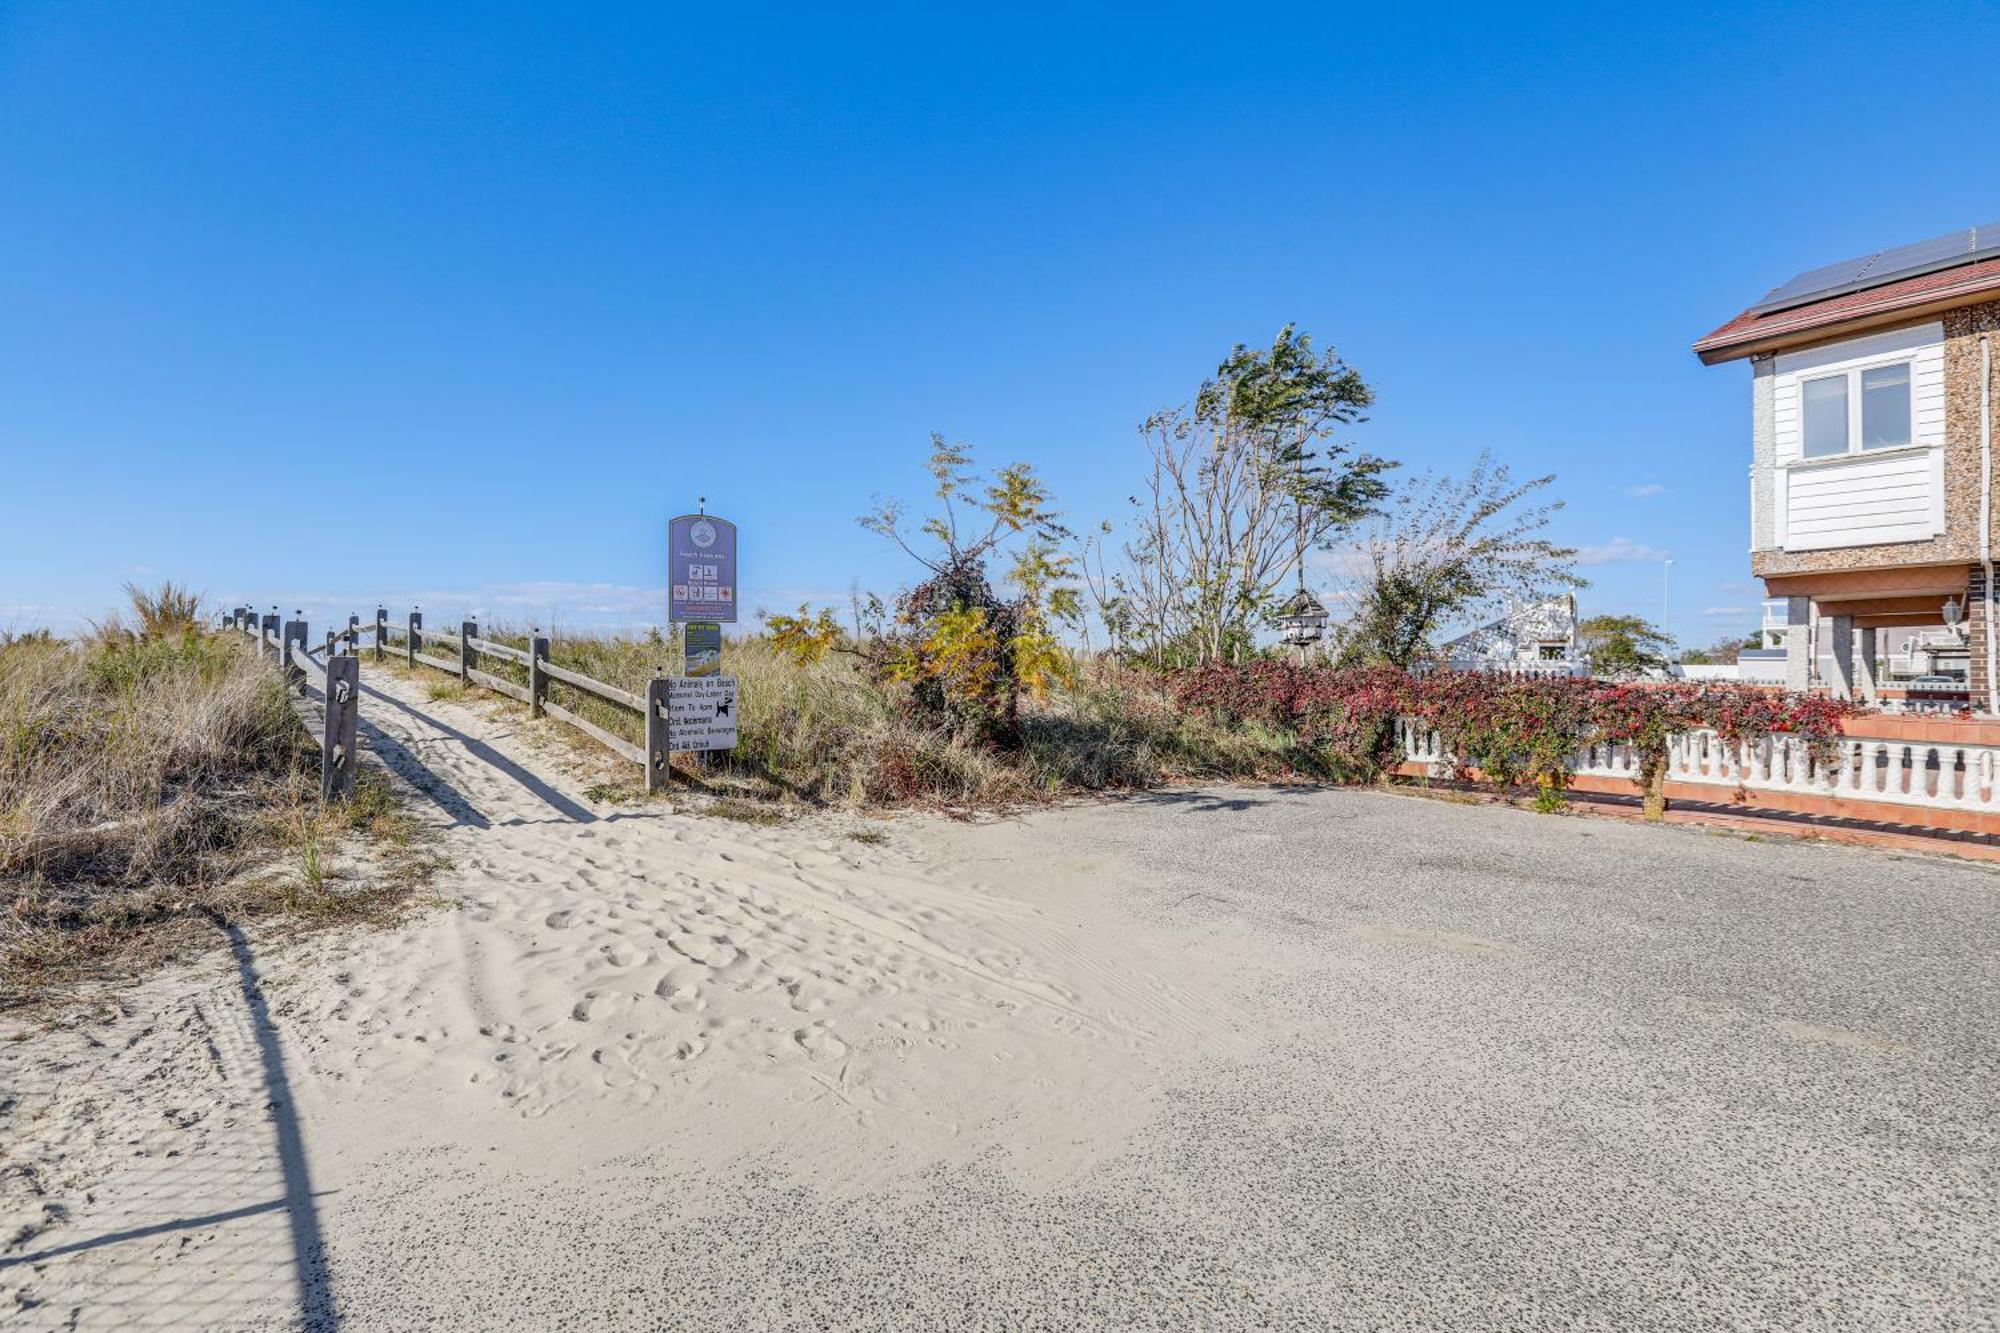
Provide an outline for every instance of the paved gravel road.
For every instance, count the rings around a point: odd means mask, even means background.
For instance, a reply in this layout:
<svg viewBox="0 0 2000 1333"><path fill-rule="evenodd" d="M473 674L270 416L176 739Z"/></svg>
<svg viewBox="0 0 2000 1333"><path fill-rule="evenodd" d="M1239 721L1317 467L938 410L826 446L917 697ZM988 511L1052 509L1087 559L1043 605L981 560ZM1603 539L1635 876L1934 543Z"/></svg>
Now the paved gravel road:
<svg viewBox="0 0 2000 1333"><path fill-rule="evenodd" d="M558 1218L578 1289L606 1321L682 1328L1899 1330L1993 1328L2000 1295L2000 1037L2000 879L1976 865L1357 792L1233 791L1170 795L917 836L996 875L1085 865L1139 928L1178 939L1192 967L1228 960L1234 1040L1195 1053L1153 1097L1156 1107L1126 1148L1063 1189L1029 1191L978 1165L936 1170L911 1188L859 1194L753 1177L689 1225L661 1203L579 1211L567 1190L549 1189L537 1206ZM488 1215L470 1198L454 1225L514 1252L523 1280L492 1290L482 1320L518 1302L545 1309L548 1233ZM409 1275L342 1275L357 1311L375 1304L449 1323L455 1306L410 1293ZM628 1256L643 1243L654 1261L634 1284Z"/></svg>

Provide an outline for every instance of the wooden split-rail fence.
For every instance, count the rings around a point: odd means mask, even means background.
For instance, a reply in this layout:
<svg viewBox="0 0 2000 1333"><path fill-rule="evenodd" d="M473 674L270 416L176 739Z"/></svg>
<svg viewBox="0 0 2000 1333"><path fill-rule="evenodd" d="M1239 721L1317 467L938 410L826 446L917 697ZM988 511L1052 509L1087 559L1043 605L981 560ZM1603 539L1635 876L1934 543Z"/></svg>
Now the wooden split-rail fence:
<svg viewBox="0 0 2000 1333"><path fill-rule="evenodd" d="M276 611L260 614L250 607L237 607L222 616L222 624L255 642L260 658L269 657L303 693L309 681L319 682L325 701L322 737L322 795L327 799L343 799L353 792L360 695L359 664L362 638L370 638L373 660L383 662L402 640L399 654L410 668L426 667L527 704L533 717L550 717L571 726L644 771L647 792L664 790L671 777L668 696L670 681L657 671L643 695L602 682L550 661L548 637L536 634L525 649L480 637L476 621L464 620L451 632L425 628L420 611L412 610L403 626L391 625L386 608L378 608L372 626L351 614L343 631L326 630L324 642L309 649L309 628L300 613L282 623ZM644 719L645 746L635 745L549 698L549 683L556 680ZM528 669L527 685L479 669L482 654L517 663ZM426 645L452 650L449 658L424 651Z"/></svg>

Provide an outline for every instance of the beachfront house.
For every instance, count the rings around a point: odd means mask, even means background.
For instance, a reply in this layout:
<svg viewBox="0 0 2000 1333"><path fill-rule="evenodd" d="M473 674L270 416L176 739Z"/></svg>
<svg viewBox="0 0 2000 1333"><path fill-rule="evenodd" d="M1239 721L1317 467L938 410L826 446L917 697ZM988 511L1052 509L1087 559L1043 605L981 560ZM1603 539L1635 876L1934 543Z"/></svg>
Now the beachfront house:
<svg viewBox="0 0 2000 1333"><path fill-rule="evenodd" d="M1994 619L1995 504L1994 443L1996 333L2000 335L2000 224L1992 224L1818 268L1794 277L1693 345L1704 363L1748 360L1752 382L1751 566L1770 599L1766 640L1784 651L1784 683L1797 690L1821 685L1839 696L1873 699L1897 692L1895 675L1917 670L1933 692L1948 681L1981 712L1997 712Z"/></svg>

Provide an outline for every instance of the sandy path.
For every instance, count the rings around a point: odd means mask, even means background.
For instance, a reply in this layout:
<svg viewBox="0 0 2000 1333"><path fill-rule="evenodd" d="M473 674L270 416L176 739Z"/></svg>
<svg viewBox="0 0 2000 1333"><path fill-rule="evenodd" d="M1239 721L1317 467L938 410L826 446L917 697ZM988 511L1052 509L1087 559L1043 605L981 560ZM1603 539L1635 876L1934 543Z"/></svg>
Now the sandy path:
<svg viewBox="0 0 2000 1333"><path fill-rule="evenodd" d="M1020 1181L1057 1186L1115 1150L1151 1112L1149 1090L1212 1023L1144 938L1081 895L990 882L960 865L924 861L898 830L883 848L846 839L852 819L767 828L643 807L593 807L547 753L486 707L428 701L416 685L376 671L366 683L364 744L415 784L452 865L436 888L462 904L393 932L343 932L259 960L253 948L134 997L132 1017L93 1034L37 1041L9 1152L41 1194L10 1197L18 1237L0 1281L33 1327L282 1326L302 1308L308 1323L332 1324L343 1268L366 1259L376 1236L433 1217L440 1200L495 1172L555 1182L644 1162L645 1190L669 1189L696 1209L709 1183L757 1165L837 1190L875 1189L947 1162L996 1161ZM63 1089L65 1069L87 1071L84 1089ZM117 1061L89 1042L131 1045ZM64 1248L106 1234L119 1243Z"/></svg>

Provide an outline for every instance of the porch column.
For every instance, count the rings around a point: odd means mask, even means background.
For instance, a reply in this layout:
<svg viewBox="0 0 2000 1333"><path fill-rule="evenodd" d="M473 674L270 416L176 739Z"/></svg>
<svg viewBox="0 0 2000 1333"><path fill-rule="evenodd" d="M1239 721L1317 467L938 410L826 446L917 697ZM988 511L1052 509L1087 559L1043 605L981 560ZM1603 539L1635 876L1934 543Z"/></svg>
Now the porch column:
<svg viewBox="0 0 2000 1333"><path fill-rule="evenodd" d="M1833 679L1830 683L1834 696L1844 700L1853 698L1855 677L1853 657L1855 633L1852 615L1835 615L1830 619Z"/></svg>
<svg viewBox="0 0 2000 1333"><path fill-rule="evenodd" d="M1810 620L1810 599L1805 596L1788 596L1786 600L1786 628L1784 636L1786 655L1785 685L1788 690L1798 693L1806 692L1811 684L1815 648Z"/></svg>
<svg viewBox="0 0 2000 1333"><path fill-rule="evenodd" d="M1866 627L1858 630L1859 648L1855 665L1859 695L1867 703L1874 706L1878 701L1878 630L1874 627Z"/></svg>

